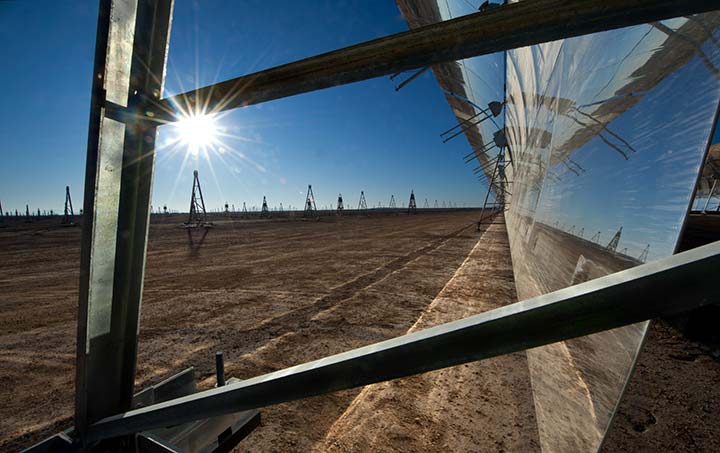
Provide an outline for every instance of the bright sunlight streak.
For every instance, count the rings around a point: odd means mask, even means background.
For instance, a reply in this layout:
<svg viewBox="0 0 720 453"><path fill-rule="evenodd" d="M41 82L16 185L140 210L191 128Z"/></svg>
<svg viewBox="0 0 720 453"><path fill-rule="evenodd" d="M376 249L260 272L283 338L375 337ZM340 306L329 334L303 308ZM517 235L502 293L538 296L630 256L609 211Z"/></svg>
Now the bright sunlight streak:
<svg viewBox="0 0 720 453"><path fill-rule="evenodd" d="M183 175L187 174L184 169L189 165L196 169L201 162L207 165L212 177L217 181L213 160L219 161L223 167L238 174L241 168L248 166L262 173L266 171L264 167L250 158L242 151L236 148L238 141L256 143L257 140L240 135L229 133L225 117L228 112L208 112L201 106L203 102L199 104L187 105L175 105L173 109L168 111L176 120L167 122L167 129L162 127L159 141L160 145L156 150L163 151L159 159L167 159L177 155L182 156L182 163L175 180L173 191ZM238 128L235 126L231 131Z"/></svg>
<svg viewBox="0 0 720 453"><path fill-rule="evenodd" d="M179 144L187 146L188 152L195 156L199 154L201 150L205 150L219 143L219 129L216 123L215 118L211 115L191 115L175 123L174 126L178 133Z"/></svg>

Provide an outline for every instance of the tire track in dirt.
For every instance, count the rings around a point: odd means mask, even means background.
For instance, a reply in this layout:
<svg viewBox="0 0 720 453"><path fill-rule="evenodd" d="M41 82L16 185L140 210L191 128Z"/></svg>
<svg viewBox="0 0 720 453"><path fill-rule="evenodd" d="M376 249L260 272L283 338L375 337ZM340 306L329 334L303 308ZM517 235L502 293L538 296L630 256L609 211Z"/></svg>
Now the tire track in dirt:
<svg viewBox="0 0 720 453"><path fill-rule="evenodd" d="M238 331L239 334L252 332L256 339L276 337L306 327L310 320L319 313L328 309L334 305L350 298L394 272L399 270L414 260L433 251L451 239L458 236L470 227L475 227L474 222L455 230L433 241L429 244L397 258L371 271L333 289L327 294L311 304L285 313L279 316L266 320L255 328L245 331ZM260 346L256 340L255 344L246 344L248 350L253 350Z"/></svg>
<svg viewBox="0 0 720 453"><path fill-rule="evenodd" d="M478 240L479 235L463 233L464 227L447 234L442 244L430 244L418 248L415 252L432 245L436 247L418 256L359 291L318 313L306 324L292 332L277 336L255 351L237 356L238 350L233 351L234 363L229 367L236 375L250 377L334 354L401 335L411 326L451 278ZM321 396L264 408L263 413L267 422L240 446L237 451L309 451L324 438L328 430L362 389L356 388ZM211 384L212 377L206 383Z"/></svg>
<svg viewBox="0 0 720 453"><path fill-rule="evenodd" d="M327 231L319 232L309 228L311 224L301 223L299 227L302 231L295 231L289 234L285 232L278 238L279 227L288 227L285 222L271 222L267 230L249 232L248 236L231 245L230 248L239 254L243 253L242 247L251 246L254 250L264 249L277 244L279 240L286 244L298 240L320 244L324 244L323 238L335 238L341 241L351 239L358 242L354 245L362 249L361 243L371 238L388 242L399 237L406 237L414 233L422 233L438 241L449 235L429 232L427 228L440 229L446 224L442 216L429 223L407 224L402 228L397 228L388 233L384 233L388 228L388 219L357 219L340 231ZM146 273L146 287L152 287L152 284L165 282L169 277L183 274L187 256L177 256L173 262L167 261L162 274ZM305 249L273 250L266 258L254 258L252 262L254 266L274 263L296 257L307 258L309 250ZM227 269L227 262L205 262L195 273L201 284L197 289L203 288L204 281L211 290L213 275L222 269ZM162 241L167 237L152 231L149 252L150 259L155 259L155 254L164 249L167 244ZM208 239L203 246L203 254L210 257L220 252L226 252L227 243L217 244ZM329 245L314 245L312 251L316 255L324 252L337 253L336 247ZM226 288L241 289L248 283L238 280L236 284L225 285ZM232 225L232 232L242 233L243 229ZM323 227L331 227L335 222L320 222ZM357 234L357 229L362 226L362 235Z"/></svg>
<svg viewBox="0 0 720 453"><path fill-rule="evenodd" d="M312 451L378 451L539 451L531 391L526 357L523 352L372 385L364 387L327 431L322 439L312 447ZM514 282L505 227L492 225L484 234L450 280L407 332L413 332L515 302Z"/></svg>
<svg viewBox="0 0 720 453"><path fill-rule="evenodd" d="M212 352L221 349L227 352L229 373L239 376L252 376L278 368L394 335L424 303L435 295L475 236L459 226L468 225L478 214L470 211L405 217L374 217L307 224L250 225L239 228L219 228L211 233L197 257L188 256L184 231L176 231L173 225L152 225L141 326L137 382L140 388L152 384L186 366L195 366L200 379L213 376ZM11 286L7 314L7 335L0 337L0 348L8 354L32 358L29 362L3 361L0 372L5 387L20 394L3 409L4 422L0 424L0 450L17 450L69 425L72 408L72 377L77 290L78 230L63 229L58 238L38 236L39 240L22 239L19 249L0 265L3 270L18 269L21 275L43 274L48 267L67 270L67 277L47 288L47 278L27 289L24 284ZM323 307L274 321L303 327L279 336L271 328L252 329L264 321L305 305L320 303L332 310L332 319L314 319L313 312L323 312ZM303 418L268 412L269 432L294 429L294 421ZM327 401L301 403L297 408L317 415L334 413ZM38 354L39 344L50 355ZM50 405L38 405L37 401L52 401Z"/></svg>

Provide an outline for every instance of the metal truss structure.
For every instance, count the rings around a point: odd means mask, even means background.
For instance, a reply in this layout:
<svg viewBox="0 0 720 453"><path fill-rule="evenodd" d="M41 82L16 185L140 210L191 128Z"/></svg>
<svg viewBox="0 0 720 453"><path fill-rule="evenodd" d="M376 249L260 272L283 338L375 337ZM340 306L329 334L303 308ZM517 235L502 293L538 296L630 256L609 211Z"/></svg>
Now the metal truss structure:
<svg viewBox="0 0 720 453"><path fill-rule="evenodd" d="M185 222L185 226L189 228L204 227L208 227L212 225L208 220L204 200L197 170L195 170L193 174L193 183L188 220Z"/></svg>
<svg viewBox="0 0 720 453"><path fill-rule="evenodd" d="M307 216L317 216L317 209L314 196L311 185L308 185L308 189L305 202L304 215Z"/></svg>
<svg viewBox="0 0 720 453"><path fill-rule="evenodd" d="M358 210L360 213L364 213L367 209L367 204L366 199L364 193L364 191L361 191L361 193L358 205Z"/></svg>
<svg viewBox="0 0 720 453"><path fill-rule="evenodd" d="M489 150L493 147L498 147L498 152L496 158L488 162L487 167L479 167L482 176L486 178L488 183L488 187L481 212L480 218L477 223L477 230L481 231L481 225L487 223L492 223L495 216L492 214L506 210L507 205L505 196L510 194L507 189L509 184L506 171L507 167L512 165L511 154L504 131L501 130L494 133L493 141L487 144L485 148ZM488 179L485 175L489 167L493 168ZM489 197L493 195L492 199Z"/></svg>
<svg viewBox="0 0 720 453"><path fill-rule="evenodd" d="M548 344L698 307L719 299L720 288L712 282L713 270L720 266L720 243L716 243L506 307L280 371L198 392L189 386L182 391L168 392L174 386L150 388L141 405L133 394L157 128L180 118L181 110L212 113L460 59L575 36L719 9L717 0L539 0L514 3L345 48L162 99L173 5L173 0L100 0L90 111L81 256L74 428L33 447L35 451L175 451L171 433L161 431L169 425L198 434L218 433L202 445L210 450L228 449L227 436L236 441L254 425L238 413L242 411L438 369ZM497 156L495 174L505 165L504 156ZM233 420L216 418L235 413Z"/></svg>
<svg viewBox="0 0 720 453"><path fill-rule="evenodd" d="M416 213L417 209L416 201L414 193L411 189L411 193L409 201L408 209L408 213L412 213L412 214ZM426 202L427 204L427 199Z"/></svg>
<svg viewBox="0 0 720 453"><path fill-rule="evenodd" d="M622 227L620 227L618 231L615 233L606 247L607 250L614 252L616 252L622 233Z"/></svg>
<svg viewBox="0 0 720 453"><path fill-rule="evenodd" d="M261 210L261 216L264 217L268 217L269 215L269 208L267 204L266 197L267 196L263 196L263 200Z"/></svg>
<svg viewBox="0 0 720 453"><path fill-rule="evenodd" d="M63 224L72 224L72 219L74 216L74 212L70 192L69 186L66 186L66 194L64 208L64 213L62 221Z"/></svg>
<svg viewBox="0 0 720 453"><path fill-rule="evenodd" d="M638 258L638 260L644 263L647 261L650 245L648 244L643 250Z"/></svg>

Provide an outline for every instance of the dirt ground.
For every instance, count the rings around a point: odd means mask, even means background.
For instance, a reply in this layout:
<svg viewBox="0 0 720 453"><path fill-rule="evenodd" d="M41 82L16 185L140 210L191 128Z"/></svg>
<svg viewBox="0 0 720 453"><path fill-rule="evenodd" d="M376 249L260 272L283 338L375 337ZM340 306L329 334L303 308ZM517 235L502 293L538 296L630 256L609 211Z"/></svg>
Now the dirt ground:
<svg viewBox="0 0 720 453"><path fill-rule="evenodd" d="M720 452L720 384L720 363L702 344L690 341L663 319L651 322L646 340L638 358L635 372L629 382L612 425L605 439L601 452L608 453L623 451L646 452Z"/></svg>
<svg viewBox="0 0 720 453"><path fill-rule="evenodd" d="M194 366L202 388L214 385L214 351L225 351L227 375L246 378L406 333L460 267L480 237L472 224L478 212L462 212L325 219L318 221L259 220L218 222L203 240L197 232L190 246L186 232L173 221L154 219L151 226L141 324L137 380L139 390L189 366ZM0 263L0 385L15 395L0 410L0 450L16 450L71 424L79 251L79 228L62 228L50 223L21 224L0 230L4 258ZM244 442L249 450L307 450L319 443L357 395L357 389L263 409L263 425Z"/></svg>
<svg viewBox="0 0 720 453"><path fill-rule="evenodd" d="M502 451L525 452L540 451L527 358L524 351L503 356L365 387L327 434L317 451ZM408 332L413 332L496 308L516 299L508 242L504 224L492 224L483 234L481 239L457 272Z"/></svg>
<svg viewBox="0 0 720 453"><path fill-rule="evenodd" d="M203 389L214 385L214 352L224 350L228 376L247 378L514 302L516 297L505 227L497 224L478 234L472 224L478 213L463 211L334 219L221 221L203 238L197 232L190 243L178 219L154 218L151 224L136 386L140 390L192 365ZM263 423L236 450L240 451L540 451L526 353L515 354L371 386L262 409ZM0 386L8 396L0 407L0 451L16 451L71 425L80 229L48 221L0 228ZM700 346L685 339L664 322L654 323L602 451L718 451L720 427L714 420L720 408L720 366Z"/></svg>

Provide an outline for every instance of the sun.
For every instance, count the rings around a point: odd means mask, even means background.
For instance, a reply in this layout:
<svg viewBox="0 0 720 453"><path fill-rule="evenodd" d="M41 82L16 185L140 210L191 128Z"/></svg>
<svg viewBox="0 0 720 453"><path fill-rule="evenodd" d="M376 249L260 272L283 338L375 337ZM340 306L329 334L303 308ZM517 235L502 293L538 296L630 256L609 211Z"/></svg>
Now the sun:
<svg viewBox="0 0 720 453"><path fill-rule="evenodd" d="M188 152L197 156L200 152L211 148L219 143L220 130L213 115L207 114L202 115L192 115L185 117L173 124L177 131L179 143L188 147Z"/></svg>

